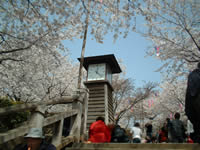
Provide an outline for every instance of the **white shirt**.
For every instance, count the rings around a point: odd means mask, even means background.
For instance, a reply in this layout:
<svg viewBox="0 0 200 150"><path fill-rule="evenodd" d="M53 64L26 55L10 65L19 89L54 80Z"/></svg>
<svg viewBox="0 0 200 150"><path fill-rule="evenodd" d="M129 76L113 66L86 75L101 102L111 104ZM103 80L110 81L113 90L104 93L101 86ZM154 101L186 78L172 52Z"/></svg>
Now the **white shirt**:
<svg viewBox="0 0 200 150"><path fill-rule="evenodd" d="M193 124L189 121L191 120L187 120L187 133L188 135L193 132L194 132L193 128Z"/></svg>
<svg viewBox="0 0 200 150"><path fill-rule="evenodd" d="M131 131L133 134L133 139L136 138L137 138L141 139L142 131L139 127L133 127L132 126Z"/></svg>

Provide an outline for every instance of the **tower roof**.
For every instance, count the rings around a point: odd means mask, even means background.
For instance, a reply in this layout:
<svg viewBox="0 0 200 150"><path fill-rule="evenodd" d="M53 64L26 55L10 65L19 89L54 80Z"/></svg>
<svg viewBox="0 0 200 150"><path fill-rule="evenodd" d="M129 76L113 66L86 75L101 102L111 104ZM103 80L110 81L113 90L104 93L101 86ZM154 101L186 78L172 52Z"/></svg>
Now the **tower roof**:
<svg viewBox="0 0 200 150"><path fill-rule="evenodd" d="M88 66L89 64L93 64L106 63L110 65L111 70L114 75L114 73L118 73L122 72L120 67L114 55L115 54L110 54L108 55L104 55L94 56L84 57L84 60L83 65L86 70L88 70ZM81 59L82 58L78 58L79 62Z"/></svg>

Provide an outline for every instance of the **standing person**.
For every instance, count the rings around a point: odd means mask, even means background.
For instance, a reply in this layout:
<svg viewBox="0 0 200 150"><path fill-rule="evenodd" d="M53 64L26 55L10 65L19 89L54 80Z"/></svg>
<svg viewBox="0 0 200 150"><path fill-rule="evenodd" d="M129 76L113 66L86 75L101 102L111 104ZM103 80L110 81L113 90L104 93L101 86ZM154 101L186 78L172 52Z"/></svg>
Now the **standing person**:
<svg viewBox="0 0 200 150"><path fill-rule="evenodd" d="M194 134L193 126L189 119L187 121L187 143L194 143L192 139L193 139L193 132Z"/></svg>
<svg viewBox="0 0 200 150"><path fill-rule="evenodd" d="M168 142L171 142L172 140L172 135L171 137L172 132L171 134L172 130L171 132L172 124L170 118L166 118L166 122L167 136Z"/></svg>
<svg viewBox="0 0 200 150"><path fill-rule="evenodd" d="M185 132L186 131L183 123L180 119L180 113L175 113L174 118L174 120L172 120L171 125L172 125L171 130L172 142L175 143L182 143L184 142L186 137Z"/></svg>
<svg viewBox="0 0 200 150"><path fill-rule="evenodd" d="M134 127L131 128L131 132L133 133L133 143L141 143L142 131L140 128L140 124L139 123L135 123Z"/></svg>
<svg viewBox="0 0 200 150"><path fill-rule="evenodd" d="M145 125L146 129L146 136L148 136L151 140L152 135L152 131L153 127L151 123L148 123Z"/></svg>
<svg viewBox="0 0 200 150"><path fill-rule="evenodd" d="M99 143L110 142L111 138L111 134L109 129L104 122L104 118L102 117L97 117L95 122L92 123L89 129L89 137L88 141L92 142L93 143Z"/></svg>
<svg viewBox="0 0 200 150"><path fill-rule="evenodd" d="M24 137L26 140L26 144L20 144L16 146L14 150L56 150L56 147L53 145L44 141L44 138L42 128L31 128L27 135Z"/></svg>
<svg viewBox="0 0 200 150"><path fill-rule="evenodd" d="M192 136L190 135L194 132L193 128L193 124L189 121L191 120L187 120L187 135L190 136Z"/></svg>
<svg viewBox="0 0 200 150"><path fill-rule="evenodd" d="M200 114L200 62L199 62L196 69L195 69L189 74L188 78L186 94L185 103L185 112L188 118L191 122L193 124L194 132L194 136L193 141L196 142L200 143L200 117L198 117Z"/></svg>

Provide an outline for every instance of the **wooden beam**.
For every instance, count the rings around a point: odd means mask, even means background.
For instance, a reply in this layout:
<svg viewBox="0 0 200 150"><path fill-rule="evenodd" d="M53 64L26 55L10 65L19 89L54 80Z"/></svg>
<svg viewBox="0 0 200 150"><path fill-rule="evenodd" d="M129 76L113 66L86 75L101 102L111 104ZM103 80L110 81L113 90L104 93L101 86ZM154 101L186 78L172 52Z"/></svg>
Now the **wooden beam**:
<svg viewBox="0 0 200 150"><path fill-rule="evenodd" d="M0 108L0 117L2 115L6 115L10 113L16 112L20 112L28 109L30 110L34 109L39 105L35 104L20 104L18 105L10 106L2 108Z"/></svg>
<svg viewBox="0 0 200 150"><path fill-rule="evenodd" d="M44 126L47 126L61 120L62 119L70 117L76 115L78 112L78 110L71 110L73 111L69 111L64 113L60 113L47 118L45 118L44 122Z"/></svg>
<svg viewBox="0 0 200 150"><path fill-rule="evenodd" d="M59 150L63 148L69 144L74 142L76 139L76 137L72 135L73 136L68 136L64 138L62 138L61 144L57 146L56 147L57 150Z"/></svg>
<svg viewBox="0 0 200 150"><path fill-rule="evenodd" d="M22 126L17 128L9 131L5 133L1 133L0 136L0 144L2 144L6 142L16 138L16 137L23 136L26 134L31 127L30 125L24 125Z"/></svg>
<svg viewBox="0 0 200 150"><path fill-rule="evenodd" d="M43 104L48 105L62 104L66 104L71 103L75 100L79 98L79 95L73 95L75 96L71 96L63 97L59 99L48 101L41 102L35 103L30 103L20 104L12 106L4 107L5 108L0 108L0 116L3 115L4 115L15 112L20 112L22 111L35 109L36 107L40 105L45 105Z"/></svg>

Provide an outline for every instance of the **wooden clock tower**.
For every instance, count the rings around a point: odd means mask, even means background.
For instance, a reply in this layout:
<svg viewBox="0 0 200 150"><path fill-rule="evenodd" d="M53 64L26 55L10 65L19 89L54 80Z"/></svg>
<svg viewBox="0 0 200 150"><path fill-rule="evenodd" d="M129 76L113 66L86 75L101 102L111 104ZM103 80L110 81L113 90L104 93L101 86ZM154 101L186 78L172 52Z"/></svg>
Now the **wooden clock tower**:
<svg viewBox="0 0 200 150"><path fill-rule="evenodd" d="M87 78L85 82L84 83L85 85L89 90L88 113L87 120L87 128L89 128L90 124L95 121L96 117L101 116L105 118L105 123L115 122L114 121L113 103L112 94L113 89L112 86L112 74L119 73L121 72L121 69L114 55L110 54L111 55L104 55L98 56L86 57L85 56L83 65L87 72ZM80 58L77 59L80 61Z"/></svg>

